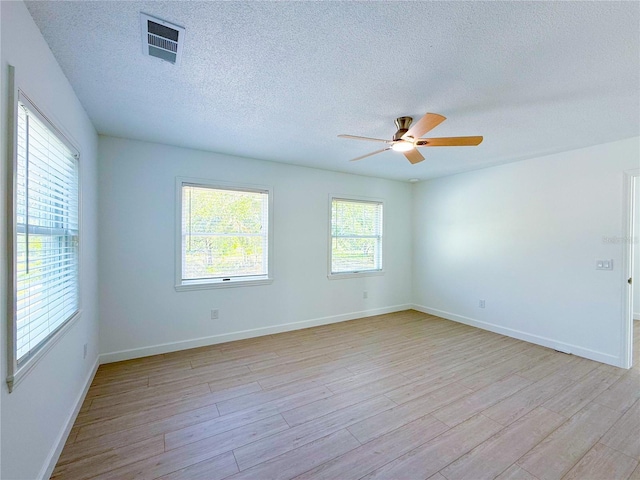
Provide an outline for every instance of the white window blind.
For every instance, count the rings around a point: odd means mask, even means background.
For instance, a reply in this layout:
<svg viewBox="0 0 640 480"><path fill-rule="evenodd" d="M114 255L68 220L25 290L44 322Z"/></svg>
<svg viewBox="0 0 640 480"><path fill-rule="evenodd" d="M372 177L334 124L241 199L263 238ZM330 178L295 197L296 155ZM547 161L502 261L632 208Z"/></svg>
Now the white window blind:
<svg viewBox="0 0 640 480"><path fill-rule="evenodd" d="M216 187L204 185L182 184L182 212L181 231L182 283L214 281L222 282L234 280L255 280L268 278L269 257L269 192Z"/></svg>
<svg viewBox="0 0 640 480"><path fill-rule="evenodd" d="M355 273L377 271L382 271L382 230L383 206L382 202L356 200L340 198L332 198L331 207L331 273Z"/></svg>
<svg viewBox="0 0 640 480"><path fill-rule="evenodd" d="M79 207L78 154L69 147L61 135L23 96L18 102L16 167L14 253L15 257L14 353L17 367L25 362L67 321L77 313L79 308L79 283L78 279L79 243L78 211Z"/></svg>

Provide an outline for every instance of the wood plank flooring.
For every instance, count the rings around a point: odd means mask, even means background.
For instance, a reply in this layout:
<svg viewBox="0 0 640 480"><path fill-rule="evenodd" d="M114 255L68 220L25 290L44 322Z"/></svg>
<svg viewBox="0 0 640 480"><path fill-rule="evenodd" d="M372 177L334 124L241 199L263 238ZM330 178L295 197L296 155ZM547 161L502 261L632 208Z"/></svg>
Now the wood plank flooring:
<svg viewBox="0 0 640 480"><path fill-rule="evenodd" d="M56 479L219 479L425 479L448 480L510 479L533 480L574 479L589 480L640 479L640 359L636 348L633 369L626 371L413 311L408 311L100 366L52 476ZM640 328L635 321L634 344L640 347Z"/></svg>

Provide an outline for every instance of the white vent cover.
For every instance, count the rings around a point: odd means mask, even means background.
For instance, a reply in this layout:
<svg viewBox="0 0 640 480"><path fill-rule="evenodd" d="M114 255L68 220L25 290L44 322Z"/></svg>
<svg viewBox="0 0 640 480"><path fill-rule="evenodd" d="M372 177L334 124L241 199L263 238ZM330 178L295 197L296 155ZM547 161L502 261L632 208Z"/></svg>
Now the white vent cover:
<svg viewBox="0 0 640 480"><path fill-rule="evenodd" d="M142 48L143 54L168 62L172 64L179 65L181 60L185 32L184 28L152 16L140 12L140 19L142 38Z"/></svg>

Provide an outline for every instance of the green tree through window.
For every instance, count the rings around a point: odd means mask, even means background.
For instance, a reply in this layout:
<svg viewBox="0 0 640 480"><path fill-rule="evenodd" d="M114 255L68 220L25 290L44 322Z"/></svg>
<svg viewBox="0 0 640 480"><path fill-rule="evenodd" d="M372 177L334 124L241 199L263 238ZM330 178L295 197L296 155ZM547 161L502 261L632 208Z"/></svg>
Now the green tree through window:
<svg viewBox="0 0 640 480"><path fill-rule="evenodd" d="M183 184L182 191L182 280L216 279L238 277L268 275L268 192L260 191L252 191Z"/></svg>

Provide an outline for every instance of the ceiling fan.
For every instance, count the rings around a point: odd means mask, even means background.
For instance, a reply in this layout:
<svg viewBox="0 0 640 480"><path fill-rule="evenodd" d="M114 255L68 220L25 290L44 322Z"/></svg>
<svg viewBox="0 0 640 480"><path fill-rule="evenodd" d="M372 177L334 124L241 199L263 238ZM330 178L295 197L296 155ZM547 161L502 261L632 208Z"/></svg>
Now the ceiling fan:
<svg viewBox="0 0 640 480"><path fill-rule="evenodd" d="M391 149L395 151L402 152L411 163L416 164L426 159L416 148L427 147L454 146L478 146L483 140L482 136L453 137L431 138L419 138L423 135L437 126L447 118L439 114L427 113L418 122L411 126L413 117L400 117L395 120L395 124L398 129L394 135L392 140L387 140L367 137L348 135L338 135L338 137L352 139L386 143L388 146L384 148L361 156L353 159L350 161L356 161Z"/></svg>

